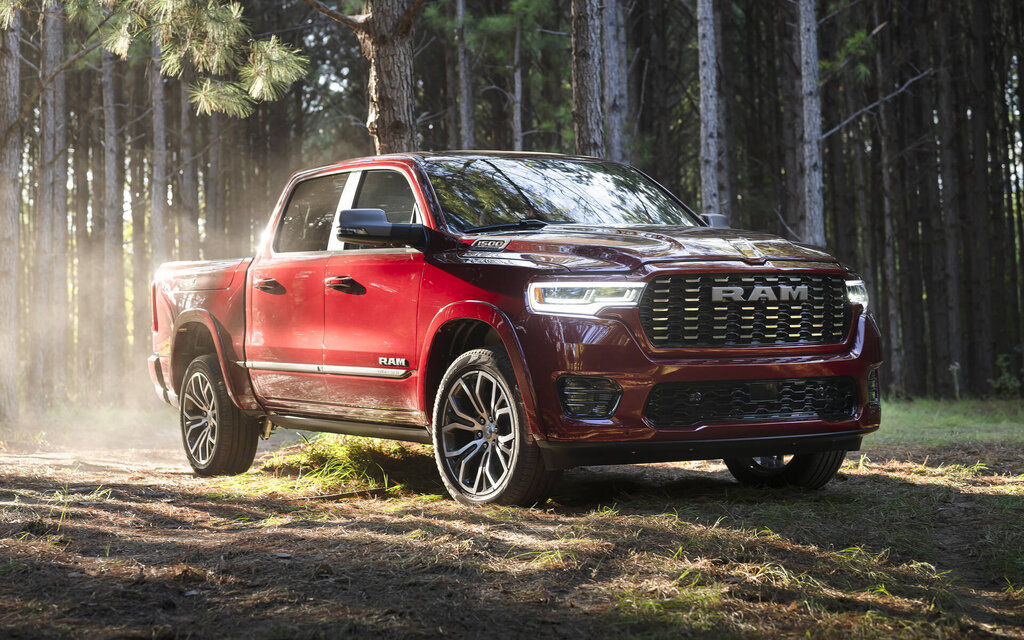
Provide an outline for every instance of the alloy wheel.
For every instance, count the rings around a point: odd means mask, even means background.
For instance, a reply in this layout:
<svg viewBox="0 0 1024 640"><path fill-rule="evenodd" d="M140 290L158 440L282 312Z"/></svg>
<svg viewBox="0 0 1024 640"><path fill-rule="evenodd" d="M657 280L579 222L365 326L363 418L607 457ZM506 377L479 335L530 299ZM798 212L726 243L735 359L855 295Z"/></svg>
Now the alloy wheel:
<svg viewBox="0 0 1024 640"><path fill-rule="evenodd" d="M201 371L197 371L188 379L182 401L182 417L185 443L190 455L199 466L209 465L214 453L218 426L218 408L213 386L208 376Z"/></svg>
<svg viewBox="0 0 1024 640"><path fill-rule="evenodd" d="M472 370L461 375L449 389L441 415L443 419L440 436L444 462L451 479L464 493L475 498L483 497L501 488L514 468L518 449L519 430L512 407L510 395L496 377L482 370Z"/></svg>

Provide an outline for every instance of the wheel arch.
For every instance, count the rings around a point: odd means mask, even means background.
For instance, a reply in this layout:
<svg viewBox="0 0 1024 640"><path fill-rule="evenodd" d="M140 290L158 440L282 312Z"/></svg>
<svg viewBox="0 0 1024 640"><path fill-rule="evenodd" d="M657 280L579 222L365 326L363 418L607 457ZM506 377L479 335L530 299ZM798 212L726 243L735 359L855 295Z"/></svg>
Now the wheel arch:
<svg viewBox="0 0 1024 640"><path fill-rule="evenodd" d="M420 360L421 370L419 394L422 409L432 421L434 404L441 378L455 357L473 348L500 346L506 351L511 362L526 411L530 433L537 437L543 437L540 426L532 380L522 347L509 319L500 309L490 303L479 301L455 302L441 309L433 318L426 332Z"/></svg>
<svg viewBox="0 0 1024 640"><path fill-rule="evenodd" d="M176 395L180 395L182 383L186 369L193 359L202 355L214 354L217 358L229 397L235 406L244 409L249 408L241 398L252 397L252 391L246 378L235 374L240 373L245 374L244 367L233 361L233 350L228 346L232 343L226 336L224 330L207 310L192 308L184 311L176 317L171 337L170 375L169 388Z"/></svg>

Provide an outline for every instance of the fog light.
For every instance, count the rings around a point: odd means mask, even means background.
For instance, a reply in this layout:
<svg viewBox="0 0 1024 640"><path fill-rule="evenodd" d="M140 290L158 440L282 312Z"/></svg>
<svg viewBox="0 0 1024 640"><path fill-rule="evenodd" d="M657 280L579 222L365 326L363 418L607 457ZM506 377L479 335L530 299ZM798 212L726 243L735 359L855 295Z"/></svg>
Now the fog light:
<svg viewBox="0 0 1024 640"><path fill-rule="evenodd" d="M878 369L874 369L870 371L867 382L868 396L868 404L875 405L880 405L880 384L879 380Z"/></svg>
<svg viewBox="0 0 1024 640"><path fill-rule="evenodd" d="M569 376L563 376L558 379L558 385L562 407L566 416L576 418L598 419L612 417L621 399L622 393L621 386L613 380L601 377Z"/></svg>

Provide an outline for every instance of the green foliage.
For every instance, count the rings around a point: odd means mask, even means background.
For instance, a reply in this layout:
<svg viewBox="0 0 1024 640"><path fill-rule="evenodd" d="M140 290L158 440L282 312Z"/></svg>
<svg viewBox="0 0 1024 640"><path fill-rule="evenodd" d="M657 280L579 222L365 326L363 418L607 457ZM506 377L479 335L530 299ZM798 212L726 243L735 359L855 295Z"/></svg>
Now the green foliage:
<svg viewBox="0 0 1024 640"><path fill-rule="evenodd" d="M996 395L1003 398L1013 398L1021 395L1024 377L1024 365L1015 374L1015 361L1019 362L1021 358L1010 354L999 354L996 359L996 366L999 371L997 377L988 381ZM1024 353L1024 348L1017 347L1018 353Z"/></svg>
<svg viewBox="0 0 1024 640"><path fill-rule="evenodd" d="M127 58L134 43L140 40L157 40L161 48L160 69L165 76L180 77L191 69L198 76L189 89L190 99L200 113L220 112L237 117L245 117L251 113L256 102L278 99L292 82L302 77L309 60L275 36L265 39L252 39L241 3L221 0L64 0L64 9L69 20L82 26L88 37L98 39L102 48L122 58ZM15 12L25 3L18 0L0 0L0 27L9 28Z"/></svg>

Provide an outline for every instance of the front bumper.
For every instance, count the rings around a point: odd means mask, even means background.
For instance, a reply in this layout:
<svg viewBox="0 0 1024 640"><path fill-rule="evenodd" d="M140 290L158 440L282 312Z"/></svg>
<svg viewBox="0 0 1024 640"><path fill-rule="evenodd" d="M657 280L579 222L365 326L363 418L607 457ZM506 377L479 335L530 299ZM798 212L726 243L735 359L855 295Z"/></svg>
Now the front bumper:
<svg viewBox="0 0 1024 640"><path fill-rule="evenodd" d="M768 348L757 354L731 355L722 350L700 354L654 353L645 345L638 326L628 315L590 319L527 314L518 327L534 389L537 410L531 416L537 439L552 460L602 459L602 454L591 452L606 448L609 459L631 461L673 460L723 457L726 443L733 440L737 449L766 455L781 441L792 449L798 437L833 435L850 440L829 444L834 449L859 447L860 436L879 427L880 406L869 399L868 374L881 363L880 333L871 316L858 315L844 344L807 348L800 353L775 354ZM726 381L826 377L845 376L855 378L859 397L854 415L841 420L797 419L724 423L698 423L685 427L655 428L643 415L652 386L662 382ZM622 398L611 419L578 419L566 417L559 399L557 381L561 375L598 376L614 379L623 389ZM572 462L576 464L597 464L593 462Z"/></svg>
<svg viewBox="0 0 1024 640"><path fill-rule="evenodd" d="M814 453L828 451L855 451L860 449L862 436L875 431L876 427L855 430L792 436L770 436L698 440L630 442L575 442L537 441L547 468L553 470L582 466L630 464L709 459Z"/></svg>

